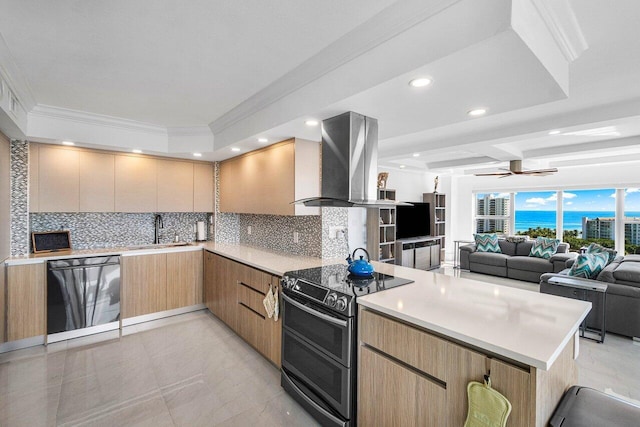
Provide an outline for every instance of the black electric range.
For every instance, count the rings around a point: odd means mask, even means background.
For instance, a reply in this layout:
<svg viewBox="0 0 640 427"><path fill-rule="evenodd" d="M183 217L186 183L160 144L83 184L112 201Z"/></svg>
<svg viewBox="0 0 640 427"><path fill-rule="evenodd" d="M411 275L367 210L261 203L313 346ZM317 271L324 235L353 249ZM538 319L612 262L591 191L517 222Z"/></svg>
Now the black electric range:
<svg viewBox="0 0 640 427"><path fill-rule="evenodd" d="M347 269L347 265L336 264L319 267L286 272L283 277L283 292L292 295L309 299L329 310L334 311L349 317L354 316L356 312L356 298L361 296L411 283L414 281L376 272L371 277L352 276Z"/></svg>

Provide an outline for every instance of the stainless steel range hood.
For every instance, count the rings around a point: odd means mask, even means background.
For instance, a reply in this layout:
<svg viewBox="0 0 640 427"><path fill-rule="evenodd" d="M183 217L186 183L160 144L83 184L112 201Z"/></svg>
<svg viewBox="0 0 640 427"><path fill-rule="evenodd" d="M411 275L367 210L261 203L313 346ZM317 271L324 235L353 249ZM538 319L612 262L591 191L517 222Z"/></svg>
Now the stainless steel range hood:
<svg viewBox="0 0 640 427"><path fill-rule="evenodd" d="M405 203L386 200L377 200L378 120L353 112L348 112L322 121L322 160L321 193L320 197L297 200L293 203L302 203L306 206L337 207L387 207Z"/></svg>

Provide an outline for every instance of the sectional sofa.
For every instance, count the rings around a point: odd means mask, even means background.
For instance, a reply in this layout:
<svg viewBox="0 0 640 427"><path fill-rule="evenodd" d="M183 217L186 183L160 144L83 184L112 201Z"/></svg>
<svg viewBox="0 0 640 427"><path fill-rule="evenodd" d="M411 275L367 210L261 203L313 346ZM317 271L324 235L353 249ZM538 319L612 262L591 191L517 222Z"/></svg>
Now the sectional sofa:
<svg viewBox="0 0 640 427"><path fill-rule="evenodd" d="M478 252L475 244L460 246L460 267L474 272L538 283L539 283L541 274L559 272L567 268L567 262L574 259L578 254L568 252L569 245L561 242L556 253L549 259L528 256L534 243L531 239L517 243L502 239L498 242L502 253L484 252Z"/></svg>
<svg viewBox="0 0 640 427"><path fill-rule="evenodd" d="M628 255L624 257L619 256L602 270L595 280L608 284L605 309L606 323L606 331L626 336L640 338L640 255ZM558 273L543 274L540 279L541 291L550 286L557 286L548 283L549 279L558 275L567 275L569 268ZM600 323L600 310L595 306L592 313L587 319L587 326L597 327ZM573 278L576 280L585 281L585 283L593 282L593 279Z"/></svg>

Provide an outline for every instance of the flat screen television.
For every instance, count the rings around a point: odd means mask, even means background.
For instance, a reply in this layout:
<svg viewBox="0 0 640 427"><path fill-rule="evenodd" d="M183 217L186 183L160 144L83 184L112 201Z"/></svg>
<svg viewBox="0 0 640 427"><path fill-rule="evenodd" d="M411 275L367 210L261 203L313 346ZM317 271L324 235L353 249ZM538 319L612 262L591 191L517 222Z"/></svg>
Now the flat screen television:
<svg viewBox="0 0 640 427"><path fill-rule="evenodd" d="M430 235L430 207L429 203L424 203L410 202L413 206L396 206L396 239L403 239L426 236Z"/></svg>

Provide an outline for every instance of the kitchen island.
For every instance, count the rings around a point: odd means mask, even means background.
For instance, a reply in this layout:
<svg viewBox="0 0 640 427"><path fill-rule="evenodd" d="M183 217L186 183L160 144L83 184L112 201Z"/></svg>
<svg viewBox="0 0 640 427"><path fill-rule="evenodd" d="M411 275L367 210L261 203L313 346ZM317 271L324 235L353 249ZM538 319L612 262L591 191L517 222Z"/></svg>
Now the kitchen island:
<svg viewBox="0 0 640 427"><path fill-rule="evenodd" d="M482 381L483 375L490 374L493 387L507 397L513 406L508 425L517 426L545 426L564 391L577 382L576 358L578 354L577 328L590 310L591 303L560 298L528 291L385 264L375 263L377 271L413 280L414 283L359 298L359 371L358 418L362 425L462 426L466 417L467 409L466 387L469 381Z"/></svg>

